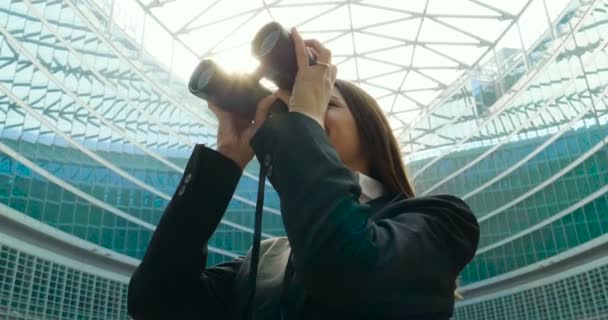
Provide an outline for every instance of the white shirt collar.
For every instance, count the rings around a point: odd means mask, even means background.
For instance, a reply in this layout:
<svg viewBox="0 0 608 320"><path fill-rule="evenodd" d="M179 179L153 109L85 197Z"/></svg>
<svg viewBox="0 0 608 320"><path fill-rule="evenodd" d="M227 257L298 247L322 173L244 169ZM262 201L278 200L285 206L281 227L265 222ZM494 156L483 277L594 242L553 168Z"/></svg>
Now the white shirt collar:
<svg viewBox="0 0 608 320"><path fill-rule="evenodd" d="M377 198L385 194L385 189L382 183L366 175L359 172L354 172L357 178L361 189L361 194L359 200L360 203L365 203Z"/></svg>

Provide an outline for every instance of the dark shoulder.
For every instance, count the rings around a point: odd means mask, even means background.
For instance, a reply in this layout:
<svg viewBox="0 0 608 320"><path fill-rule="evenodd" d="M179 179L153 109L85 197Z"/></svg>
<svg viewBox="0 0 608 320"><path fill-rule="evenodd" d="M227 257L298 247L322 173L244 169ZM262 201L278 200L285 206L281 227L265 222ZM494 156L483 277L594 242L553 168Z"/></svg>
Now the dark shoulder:
<svg viewBox="0 0 608 320"><path fill-rule="evenodd" d="M443 239L444 243L448 248L448 252L458 259L458 269L463 268L474 256L478 246L480 234L478 220L469 205L463 200L457 196L446 194L440 194L436 195L426 196L411 199L408 204L406 200L401 205L401 214L408 214L408 212L414 212L425 216L426 225L428 230L432 230L439 239Z"/></svg>
<svg viewBox="0 0 608 320"><path fill-rule="evenodd" d="M435 239L440 239L463 259L463 263L467 263L473 256L477 248L479 240L479 225L476 217L470 207L461 198L447 194L439 194L412 198L396 197L381 204L379 209L375 210L374 221L385 219L403 225L410 229L426 233L433 234Z"/></svg>
<svg viewBox="0 0 608 320"><path fill-rule="evenodd" d="M382 216L386 217L409 213L437 215L448 213L456 214L476 221L475 215L469 205L462 199L453 195L447 194L434 195L406 198L403 196L397 196L390 198L379 199L372 205L377 209L376 212Z"/></svg>

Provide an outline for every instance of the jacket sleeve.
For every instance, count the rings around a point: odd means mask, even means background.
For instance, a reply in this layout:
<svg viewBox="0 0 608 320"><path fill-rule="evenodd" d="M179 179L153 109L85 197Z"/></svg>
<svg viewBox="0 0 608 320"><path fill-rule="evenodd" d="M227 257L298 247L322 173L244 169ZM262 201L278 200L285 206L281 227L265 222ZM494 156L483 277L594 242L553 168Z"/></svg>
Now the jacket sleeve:
<svg viewBox="0 0 608 320"><path fill-rule="evenodd" d="M452 196L440 196L424 201L406 201L399 214L383 219L370 219L375 213L370 206L358 203L360 188L353 173L343 165L322 127L304 114L289 112L267 120L254 137L251 143L261 163L268 163L269 177L281 200L282 217L293 252L295 270L307 291L313 296L335 303L348 303L350 308L388 306L421 292L437 292L442 301L452 298L456 276L475 254L479 233L476 219L463 201Z"/></svg>
<svg viewBox="0 0 608 320"><path fill-rule="evenodd" d="M156 229L142 261L131 278L128 290L128 314L135 319L228 319L232 284L240 265L241 258L206 269L207 242L218 225L231 198L241 175L241 170L233 161L216 152L198 144L194 149L183 176Z"/></svg>

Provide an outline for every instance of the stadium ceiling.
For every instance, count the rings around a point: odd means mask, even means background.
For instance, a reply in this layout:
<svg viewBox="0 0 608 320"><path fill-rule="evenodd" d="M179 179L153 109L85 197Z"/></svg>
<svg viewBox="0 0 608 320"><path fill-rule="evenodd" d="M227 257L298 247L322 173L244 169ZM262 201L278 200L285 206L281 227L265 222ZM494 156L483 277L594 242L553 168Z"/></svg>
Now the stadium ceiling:
<svg viewBox="0 0 608 320"><path fill-rule="evenodd" d="M374 96L388 115L393 128L405 130L427 110L447 96L468 73L494 57L499 48L508 47L501 43L507 34L519 34L515 47L523 48L522 33L518 21L533 1L547 9L547 0L359 0L337 1L302 0L136 0L146 14L147 19L151 18L178 43L181 48L197 59L213 58L227 69L241 70L254 69L256 62L250 56L250 43L256 31L267 22L275 20L287 27L296 26L305 38L318 38L333 51L333 62L338 65L338 77L355 81ZM535 16L545 28L549 25L544 11L542 17Z"/></svg>

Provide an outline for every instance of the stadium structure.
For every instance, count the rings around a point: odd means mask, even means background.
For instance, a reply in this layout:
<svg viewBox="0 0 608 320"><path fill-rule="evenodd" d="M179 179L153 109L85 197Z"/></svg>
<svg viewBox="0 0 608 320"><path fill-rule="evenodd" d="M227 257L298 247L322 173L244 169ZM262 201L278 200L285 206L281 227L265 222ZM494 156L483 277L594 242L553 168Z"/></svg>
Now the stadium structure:
<svg viewBox="0 0 608 320"><path fill-rule="evenodd" d="M454 319L608 319L608 123L608 0L327 0L195 1L181 0L5 0L0 2L0 319L127 319L126 300L128 279L142 257L153 232L180 179L194 144L214 146L217 123L204 102L188 93L186 81L199 60L211 57L231 71L256 67L248 48L255 31L270 20L297 27L305 37L318 38L332 50L339 77L355 82L373 95L384 109L399 142L417 195L448 193L461 197L472 207L482 227L478 254L461 274L459 291L465 298L456 302ZM247 167L222 222L209 242L208 266L246 254L252 242L258 168L255 160ZM277 193L267 184L262 238L284 236Z"/></svg>

